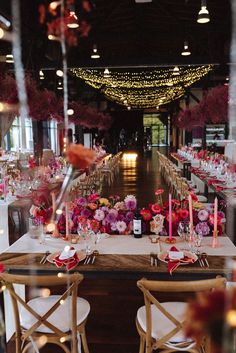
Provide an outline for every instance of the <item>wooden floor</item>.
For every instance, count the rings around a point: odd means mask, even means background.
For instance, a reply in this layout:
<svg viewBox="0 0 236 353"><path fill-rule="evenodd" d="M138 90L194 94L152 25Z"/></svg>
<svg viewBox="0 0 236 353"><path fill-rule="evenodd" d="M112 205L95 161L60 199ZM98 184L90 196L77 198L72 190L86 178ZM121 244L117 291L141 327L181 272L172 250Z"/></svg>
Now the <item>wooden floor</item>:
<svg viewBox="0 0 236 353"><path fill-rule="evenodd" d="M138 201L138 207L142 208L146 206L150 202L156 202L155 191L159 188L164 188L166 191L166 186L159 172L158 167L159 169L157 154L157 148L153 148L152 153L144 155L138 152L138 157L136 162L128 161L121 160L120 167L120 171L113 184L109 187L104 188L103 191L104 196L113 195L120 195L122 199L128 194L132 194L136 196ZM159 152L165 153L167 148L161 147Z"/></svg>
<svg viewBox="0 0 236 353"><path fill-rule="evenodd" d="M143 305L143 299L141 294L136 285L136 279L115 279L99 278L93 279L87 278L82 283L80 288L79 295L87 299L91 305L91 312L87 324L87 336L89 345L90 353L137 353L139 345L139 338L136 331L135 322L136 312L139 306ZM150 202L156 202L155 190L161 187L166 189L158 170L158 163L156 149L150 155L146 156L139 155L135 164L121 161L119 173L116 178L113 185L104 189L103 196L114 195L119 195L123 198L128 194L136 195L139 207L143 207ZM60 349L49 345L42 349L43 353L55 352L60 353ZM13 342L7 344L7 353L15 353Z"/></svg>

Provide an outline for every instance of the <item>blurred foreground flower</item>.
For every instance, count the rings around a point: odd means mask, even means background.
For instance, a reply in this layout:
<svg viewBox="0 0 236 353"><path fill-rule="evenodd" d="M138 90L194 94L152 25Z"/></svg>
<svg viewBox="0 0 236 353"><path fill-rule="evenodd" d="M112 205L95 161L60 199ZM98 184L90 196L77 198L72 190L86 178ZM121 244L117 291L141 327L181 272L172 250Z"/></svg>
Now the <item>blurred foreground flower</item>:
<svg viewBox="0 0 236 353"><path fill-rule="evenodd" d="M187 337L191 337L199 343L203 340L204 337L209 336L211 341L211 353L233 353L236 349L235 345L236 323L236 288L229 290L216 290L206 293L199 293L196 299L191 301L188 306L186 314L185 331Z"/></svg>
<svg viewBox="0 0 236 353"><path fill-rule="evenodd" d="M67 159L70 164L75 168L84 169L93 163L95 159L95 153L93 150L86 148L81 144L70 144L67 149Z"/></svg>

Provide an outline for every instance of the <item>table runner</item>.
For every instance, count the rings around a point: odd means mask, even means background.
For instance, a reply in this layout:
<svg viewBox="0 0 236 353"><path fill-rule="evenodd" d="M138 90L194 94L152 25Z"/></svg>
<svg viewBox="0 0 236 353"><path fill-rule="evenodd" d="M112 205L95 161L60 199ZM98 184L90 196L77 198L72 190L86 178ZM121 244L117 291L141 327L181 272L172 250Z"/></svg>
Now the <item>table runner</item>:
<svg viewBox="0 0 236 353"><path fill-rule="evenodd" d="M144 236L138 240L131 235L112 235L106 239L102 238L96 245L96 249L102 254L138 255L146 255L151 253L149 252L158 252L158 245L150 242L149 236ZM52 238L48 235L45 240L45 244L40 244L38 240L31 239L27 233L6 250L6 252L10 252L27 253L27 252L36 253L44 252L47 250L51 252L55 252L63 249L67 244L69 243L60 238ZM209 255L222 256L236 256L236 247L227 236L221 236L219 239L219 247L215 248L212 248L212 237L207 237L203 238L202 246L200 247L200 251L206 251ZM175 245L178 249L187 249L188 245L182 241L179 237L176 237L177 241ZM161 250L169 249L171 245L165 243L166 237L161 237L160 246ZM81 250L85 246L82 244L72 244L77 250Z"/></svg>

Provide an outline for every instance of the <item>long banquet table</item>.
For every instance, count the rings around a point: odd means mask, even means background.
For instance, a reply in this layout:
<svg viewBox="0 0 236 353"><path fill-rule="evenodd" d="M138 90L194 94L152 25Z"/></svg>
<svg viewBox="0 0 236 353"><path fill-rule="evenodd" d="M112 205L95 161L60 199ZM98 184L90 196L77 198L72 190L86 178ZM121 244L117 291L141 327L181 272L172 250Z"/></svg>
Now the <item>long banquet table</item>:
<svg viewBox="0 0 236 353"><path fill-rule="evenodd" d="M171 246L165 243L165 237L161 237L160 242L160 247L150 241L149 236L144 236L140 239L136 239L131 235L112 235L107 238L103 237L96 245L96 249L99 253L94 264L85 265L81 262L75 269L90 277L96 277L103 274L110 275L121 275L126 278L138 278L144 274L152 277L171 278L168 272L166 263L159 260L157 268L150 265L150 252L159 253L157 252L169 249ZM19 239L3 253L0 256L0 261L3 262L6 269L12 272L26 272L32 269L40 272L51 271L58 271L58 268L53 264L47 262L43 265L39 263L43 255L47 250L51 253L64 250L62 249L69 243L60 238L56 238L46 237L44 244L40 244L38 240L32 239L26 234ZM179 266L172 276L175 278L185 277L183 278L205 278L216 274L220 274L228 276L232 271L226 260L230 257L236 257L236 248L228 237L223 236L219 238L219 247L212 248L212 237L205 237L200 250L206 252L208 255L209 268L201 268L199 262L186 266ZM177 241L175 245L178 249L186 248L187 244L177 237ZM78 244L73 244L76 250L81 250L82 245Z"/></svg>
<svg viewBox="0 0 236 353"><path fill-rule="evenodd" d="M208 253L209 268L202 268L198 262L190 265L179 266L171 276L167 270L167 264L158 260L158 267L150 266L150 252L156 253L171 247L165 243L165 237L161 238L160 247L152 243L147 235L135 240L132 235L112 235L107 238L102 238L96 245L99 254L94 264L84 265L82 261L74 270L84 274L84 280L79 289L79 295L87 299L91 305L91 311L87 326L87 334L90 346L95 347L91 352L96 352L98 345L112 342L116 344L133 344L138 350L138 338L134 322L137 308L143 305L143 297L136 285L137 280L143 277L152 279L179 280L212 278L219 274L225 276L230 280L232 272L232 264L227 260L232 259L236 260L236 248L228 237L219 237L219 248L211 248L212 237L203 238L203 244L200 250ZM55 265L48 262L40 264L43 255L48 250L53 253L62 250L68 243L61 239L46 237L45 244L39 244L38 240L32 239L26 234L0 255L0 262L4 263L5 269L13 273L39 273L43 274L61 272ZM187 247L178 237L175 246L179 249ZM8 306L6 312L9 322L12 318ZM81 248L80 244L73 245L77 250ZM8 340L11 335L12 330L8 331ZM124 335L120 334L121 327ZM106 333L109 327L109 335Z"/></svg>

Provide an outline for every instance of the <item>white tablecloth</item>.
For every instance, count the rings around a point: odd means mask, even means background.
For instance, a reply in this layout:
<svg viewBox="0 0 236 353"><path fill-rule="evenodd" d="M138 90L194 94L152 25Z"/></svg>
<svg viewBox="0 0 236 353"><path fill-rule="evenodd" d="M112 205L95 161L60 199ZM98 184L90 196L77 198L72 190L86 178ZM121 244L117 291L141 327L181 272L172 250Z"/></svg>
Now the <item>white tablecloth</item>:
<svg viewBox="0 0 236 353"><path fill-rule="evenodd" d="M9 246L9 238L8 219L8 206L15 200L8 201L6 202L1 200L0 203L0 253L6 250Z"/></svg>
<svg viewBox="0 0 236 353"><path fill-rule="evenodd" d="M160 246L154 243L151 243L149 236L144 236L140 239L136 239L131 235L111 235L107 239L105 235L101 235L101 239L96 245L96 249L102 254L126 254L141 255L150 254L150 252L158 253L163 250L168 249L172 246L165 243L165 237L161 237ZM7 249L6 252L30 253L36 253L50 251L51 253L62 250L68 243L59 238L59 239L52 238L48 235L45 239L45 244L40 244L39 240L31 239L29 234L25 234ZM219 237L219 247L215 248L212 248L212 237L205 237L203 240L202 247L199 249L206 252L210 255L236 256L236 248L228 237ZM8 341L14 332L13 314L9 305L9 298L7 293L5 293L4 304L5 304L6 320L6 336ZM177 237L177 241L175 245L178 249L186 249L187 245ZM24 297L24 286L17 286L17 291L20 296ZM81 244L72 244L78 251L85 246Z"/></svg>
<svg viewBox="0 0 236 353"><path fill-rule="evenodd" d="M129 255L127 254L141 255L150 254L150 252L158 252L159 250L156 243L151 243L149 236L144 236L138 240L131 235L112 235L106 238L101 234L101 240L96 245L96 249L102 254L118 254ZM40 244L38 240L32 239L26 234L19 239L5 251L10 252L28 253L26 252L37 253L48 251L52 253L63 249L69 243L59 238L55 239L47 236L45 240L45 244ZM200 250L206 252L210 255L236 256L236 248L228 237L218 237L220 246L216 248L212 248L212 237L204 237ZM180 249L186 248L187 244L182 241L179 237L176 237L177 241L175 246ZM169 249L171 245L165 243L165 237L161 237L160 246L161 250ZM71 244L78 250L84 249L84 244Z"/></svg>

